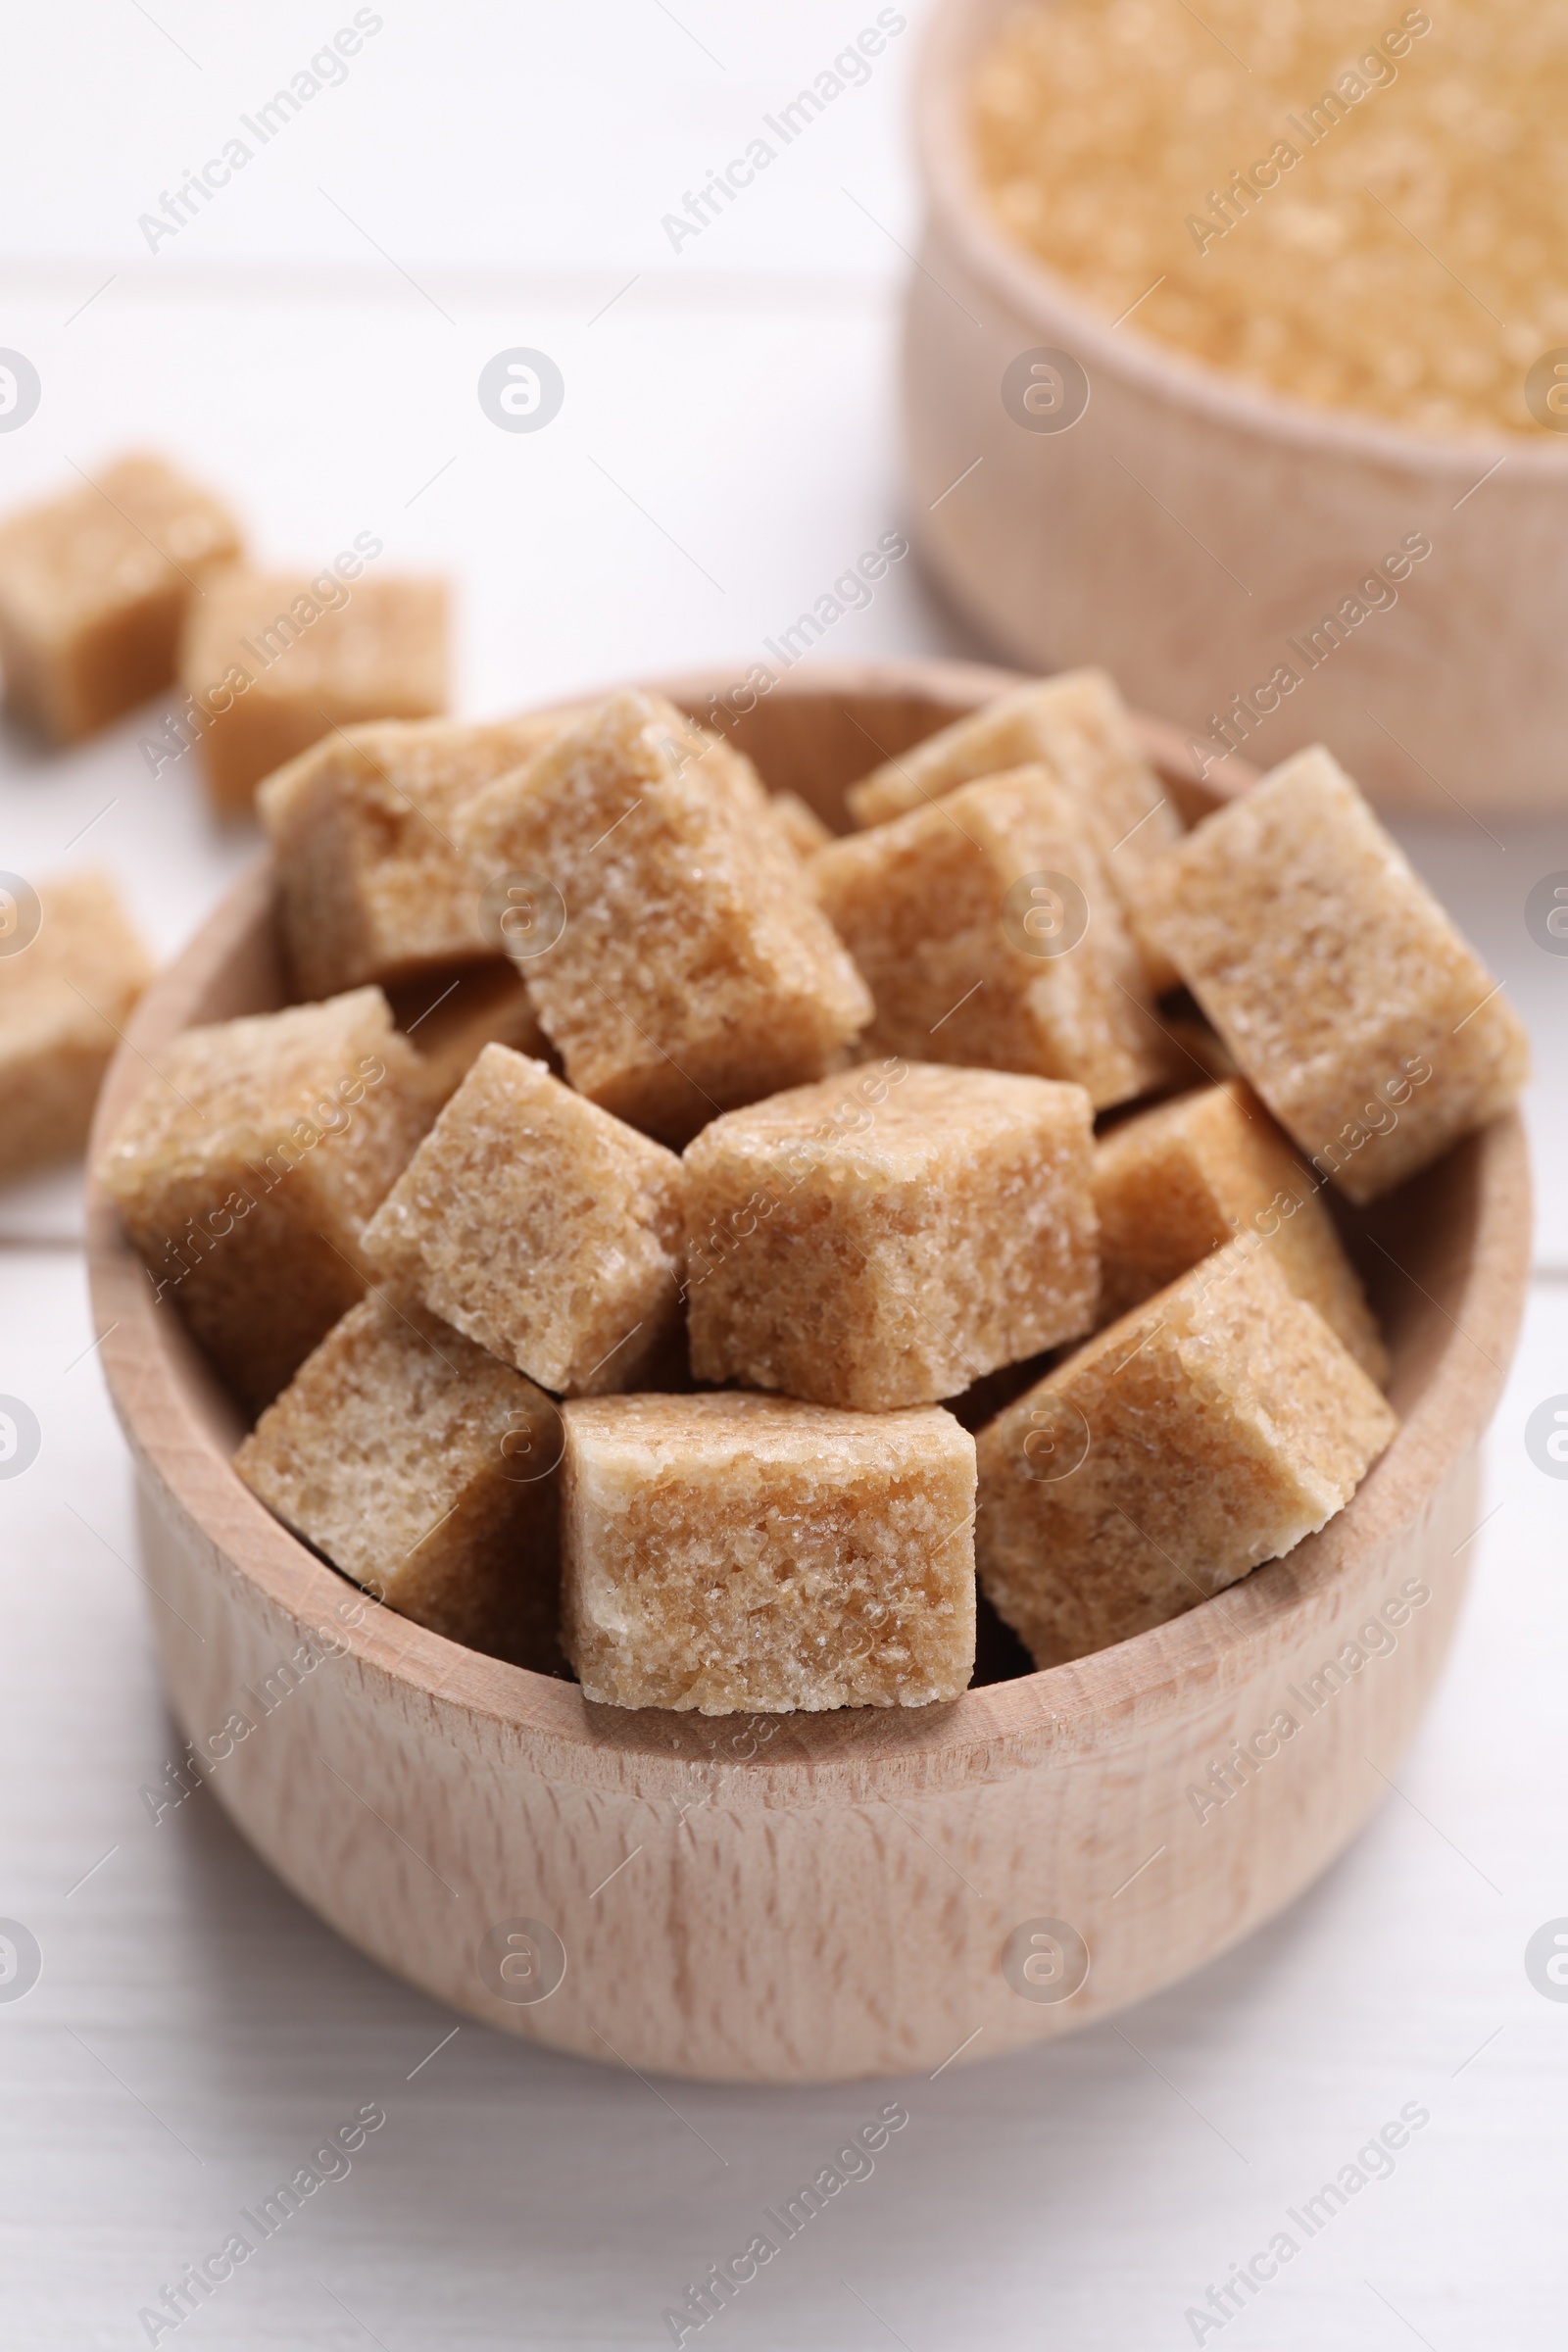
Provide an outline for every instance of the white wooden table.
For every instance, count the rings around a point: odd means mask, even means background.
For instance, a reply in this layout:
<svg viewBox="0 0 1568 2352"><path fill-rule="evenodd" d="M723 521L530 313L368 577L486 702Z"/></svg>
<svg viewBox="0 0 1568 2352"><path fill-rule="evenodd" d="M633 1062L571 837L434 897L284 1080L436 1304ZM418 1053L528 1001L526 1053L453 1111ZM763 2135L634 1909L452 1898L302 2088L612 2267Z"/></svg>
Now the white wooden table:
<svg viewBox="0 0 1568 2352"><path fill-rule="evenodd" d="M1125 2352L1203 2340L1273 2350L1523 2352L1559 2343L1568 2008L1526 1979L1526 1941L1568 1908L1561 1655L1568 1636L1568 1492L1525 1454L1529 1410L1568 1386L1568 967L1525 933L1529 886L1568 862L1568 824L1483 831L1462 821L1403 835L1535 1024L1542 1073L1530 1106L1544 1196L1526 1339L1494 1431L1472 1602L1437 1705L1360 1842L1285 1919L1197 1979L1122 2020L1032 2057L898 2083L778 2093L675 2085L532 2051L452 2018L364 1962L292 1901L201 1792L154 1824L142 1792L180 1751L159 1690L137 1566L129 1470L89 1348L74 1179L0 1193L0 1392L26 1399L44 1433L37 1462L0 1487L0 1912L37 1938L41 1977L0 2011L0 2342L34 2352L147 2343L142 2313L362 2107L385 2111L361 2150L164 2342L241 2347L635 2346L672 2340L662 2314L891 2097L910 2124L707 2330L730 2346ZM136 221L351 21L290 5L221 30L190 0L82 21L41 10L9 25L0 184L8 239L0 341L32 357L45 385L37 416L0 443L0 509L139 441L166 447L237 496L269 560L314 562L361 527L385 538L388 564L440 565L460 582L460 708L485 713L617 674L750 659L901 515L891 403L899 277L915 220L899 122L915 23L722 216L675 249L662 221L878 13L843 0L759 10L717 0L383 11L338 85L318 92L194 220L150 252ZM37 874L96 857L114 867L158 948L172 953L257 848L253 833L215 828L187 766L147 773L137 718L59 760L0 738L0 866ZM974 650L903 564L830 640L845 655ZM566 377L566 406L546 433L498 433L474 397L482 363L514 345L547 350ZM1430 2120L1311 2241L1288 2218L1405 2106ZM1201 2329L1186 2314L1284 2229L1302 2248L1241 2313Z"/></svg>

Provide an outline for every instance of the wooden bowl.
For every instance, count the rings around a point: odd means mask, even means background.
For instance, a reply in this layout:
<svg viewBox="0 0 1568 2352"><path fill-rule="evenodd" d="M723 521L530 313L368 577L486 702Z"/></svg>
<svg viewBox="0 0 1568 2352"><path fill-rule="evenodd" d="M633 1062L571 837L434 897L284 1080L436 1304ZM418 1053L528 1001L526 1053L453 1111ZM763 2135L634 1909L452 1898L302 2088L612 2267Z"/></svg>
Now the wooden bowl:
<svg viewBox="0 0 1568 2352"><path fill-rule="evenodd" d="M917 84L916 140L928 220L906 300L903 391L910 534L923 561L991 644L1035 670L1102 662L1134 700L1207 738L1211 719L1286 664L1302 680L1268 713L1247 716L1242 755L1264 768L1304 744L1323 739L1383 805L1444 815L1558 810L1568 804L1568 438L1437 440L1268 395L1105 318L991 223L972 172L966 119L973 61L1014 0L939 0L928 23ZM1066 351L1088 375L1089 407L1068 430L1022 429L1002 402L1003 373L1021 354ZM1424 535L1432 549L1397 588L1398 606L1370 612L1313 668L1306 638L1408 534Z"/></svg>
<svg viewBox="0 0 1568 2352"><path fill-rule="evenodd" d="M786 2082L892 2074L998 2053L1115 2011L1188 1973L1279 1910L1336 1856L1381 1794L1441 1667L1471 1554L1478 1444L1502 1379L1527 1282L1528 1180L1520 1124L1510 1117L1464 1144L1354 1229L1393 1350L1401 1433L1346 1511L1319 1536L1179 1620L1084 1661L977 1689L950 1706L736 1720L595 1707L573 1687L476 1655L371 1603L272 1519L229 1468L241 1424L176 1318L154 1295L101 1190L90 1200L90 1276L105 1371L141 1478L143 1556L172 1701L221 1803L292 1889L362 1949L431 1993L504 2030L650 2072ZM935 662L793 671L734 727L766 777L840 818L848 781L1014 681L1003 673ZM244 879L144 1002L105 1085L95 1153L176 1032L283 1001L266 864ZM1189 814L1209 807L1168 730L1148 725L1148 744ZM712 680L663 684L692 711L712 713Z"/></svg>

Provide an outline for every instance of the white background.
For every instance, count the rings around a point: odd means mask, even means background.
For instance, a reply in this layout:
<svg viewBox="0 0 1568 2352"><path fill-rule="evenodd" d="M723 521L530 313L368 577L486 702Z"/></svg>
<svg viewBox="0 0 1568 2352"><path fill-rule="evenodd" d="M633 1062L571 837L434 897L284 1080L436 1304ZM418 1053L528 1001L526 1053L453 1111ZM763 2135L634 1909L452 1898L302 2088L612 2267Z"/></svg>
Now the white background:
<svg viewBox="0 0 1568 2352"><path fill-rule="evenodd" d="M1439 1700L1366 1835L1290 1915L1200 1978L1118 2021L1033 2056L892 2085L768 2093L660 2083L521 2048L477 2027L454 2021L349 1951L274 1884L203 1792L154 1829L137 1793L179 1748L159 1691L136 1559L127 1463L89 1348L72 1180L0 1192L0 1390L29 1401L45 1432L37 1464L0 1489L0 1913L27 1924L45 1955L37 1987L0 2012L0 2342L38 2351L145 2343L137 2311L366 2100L390 2119L358 2159L178 2332L190 2346L618 2346L668 2342L660 2312L895 2092L911 2124L703 2337L734 2346L1146 2352L1194 2340L1182 2315L1408 2100L1432 2116L1405 2153L1223 2333L1227 2346L1357 2352L1560 2344L1567 2013L1525 1980L1526 1938L1568 1908L1561 1699L1567 1494L1525 1457L1526 1413L1568 1385L1568 1097L1561 1047L1568 965L1529 940L1522 906L1538 876L1568 864L1568 824L1399 830L1533 1022L1542 1075L1530 1106L1544 1196L1527 1336L1494 1431L1471 1603ZM349 6L219 13L188 0L103 0L72 11L7 11L0 105L0 342L29 355L45 385L36 417L0 441L0 511L141 442L166 449L237 500L264 560L315 565L362 528L385 538L388 565L440 567L459 587L458 708L476 714L661 665L745 664L903 513L892 392L900 284L919 219L903 125L920 7L875 67L700 237L673 253L660 221L877 14L846 0L600 0L592 7L387 6L341 87L324 90L181 232L149 252L137 220L353 17ZM151 940L171 954L257 848L253 833L213 825L189 760L153 780L136 752L147 714L60 759L0 733L0 867L40 875L96 857L118 872ZM834 655L977 651L906 564L833 633ZM483 361L514 344L546 349L565 373L566 406L543 434L500 434L473 396Z"/></svg>

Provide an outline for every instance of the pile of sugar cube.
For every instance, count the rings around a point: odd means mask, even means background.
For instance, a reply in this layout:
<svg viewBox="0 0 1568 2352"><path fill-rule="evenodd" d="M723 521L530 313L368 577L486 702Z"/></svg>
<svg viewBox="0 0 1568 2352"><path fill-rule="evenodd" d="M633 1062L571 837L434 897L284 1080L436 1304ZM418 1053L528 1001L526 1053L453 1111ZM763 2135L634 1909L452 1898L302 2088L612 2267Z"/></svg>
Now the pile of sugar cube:
<svg viewBox="0 0 1568 2352"><path fill-rule="evenodd" d="M1383 1338L1329 1203L1372 1202L1506 1108L1527 1076L1524 1033L1494 984L1327 752L1306 750L1185 833L1109 679L1084 671L1022 687L890 759L846 796L858 831L835 837L844 800L805 762L773 793L730 740L647 691L488 726L408 719L338 728L270 774L260 790L293 1003L176 1038L113 1138L99 1169L155 1287L256 1420L234 1465L261 1501L334 1566L425 1627L622 1707L765 1712L953 1701L975 1672L977 1592L1044 1668L1154 1628L1289 1549L1339 1512L1396 1435Z"/></svg>

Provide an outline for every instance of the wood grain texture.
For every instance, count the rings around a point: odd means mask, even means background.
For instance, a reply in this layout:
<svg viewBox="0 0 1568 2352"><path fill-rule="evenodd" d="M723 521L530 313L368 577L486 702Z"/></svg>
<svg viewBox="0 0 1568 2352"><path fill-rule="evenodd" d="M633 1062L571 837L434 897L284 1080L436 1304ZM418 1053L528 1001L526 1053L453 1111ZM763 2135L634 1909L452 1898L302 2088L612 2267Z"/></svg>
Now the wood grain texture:
<svg viewBox="0 0 1568 2352"><path fill-rule="evenodd" d="M1303 679L1243 748L1261 766L1323 739L1381 804L1455 818L1463 809L1544 813L1568 803L1558 750L1568 723L1568 677L1559 654L1568 619L1568 440L1504 435L1442 442L1263 393L1089 311L1066 283L994 228L975 189L964 125L972 60L1013 0L939 0L926 27L916 105L917 152L927 210L924 241L906 292L903 401L909 514L917 550L963 612L1006 658L1040 669L1102 662L1133 699L1206 733L1208 717L1288 662ZM1047 348L1071 353L1091 380L1089 409L1068 431L1022 430L1002 406L1001 377L1018 355ZM1316 626L1406 534L1421 532L1434 550L1402 583L1397 608L1373 612L1315 669L1286 644ZM1462 681L1462 691L1433 693L1433 680Z"/></svg>
<svg viewBox="0 0 1568 2352"><path fill-rule="evenodd" d="M1463 1145L1350 1229L1390 1340L1402 1431L1345 1513L1320 1535L1188 1615L1108 1652L921 1710L733 1721L595 1708L571 1686L497 1664L374 1606L343 1632L355 1590L274 1522L228 1466L241 1424L166 1304L160 1308L101 1192L90 1199L89 1259L106 1375L141 1476L144 1555L173 1706L198 1746L235 1716L251 1727L209 1771L215 1793L301 1898L386 1966L470 2014L544 2042L655 2071L715 2079L801 2082L896 2073L998 2052L1115 2011L1195 1968L1285 1905L1342 1847L1379 1796L1439 1671L1461 1593L1475 1520L1476 1450L1512 1347L1527 1278L1529 1204L1523 1131L1512 1116ZM768 778L834 815L853 777L1011 680L961 664L802 665L734 727ZM258 865L143 1002L99 1105L100 1144L179 1028L280 1002L270 874ZM1069 1922L1092 1956L1083 1987L1054 2004L1018 1993L1002 1966L1014 1930L1038 1918ZM537 2004L501 1999L482 1975L478 1948L493 1926L541 1921L564 1948L564 1979ZM1392 1639L1313 1707L1294 1698L1408 1579L1428 1592ZM1218 1804L1196 1806L1190 1792L1283 1709L1301 1727ZM1190 812L1211 800L1178 764L1167 734L1148 728L1150 749ZM323 1625L344 1654L279 1672ZM661 682L699 714L718 680Z"/></svg>

